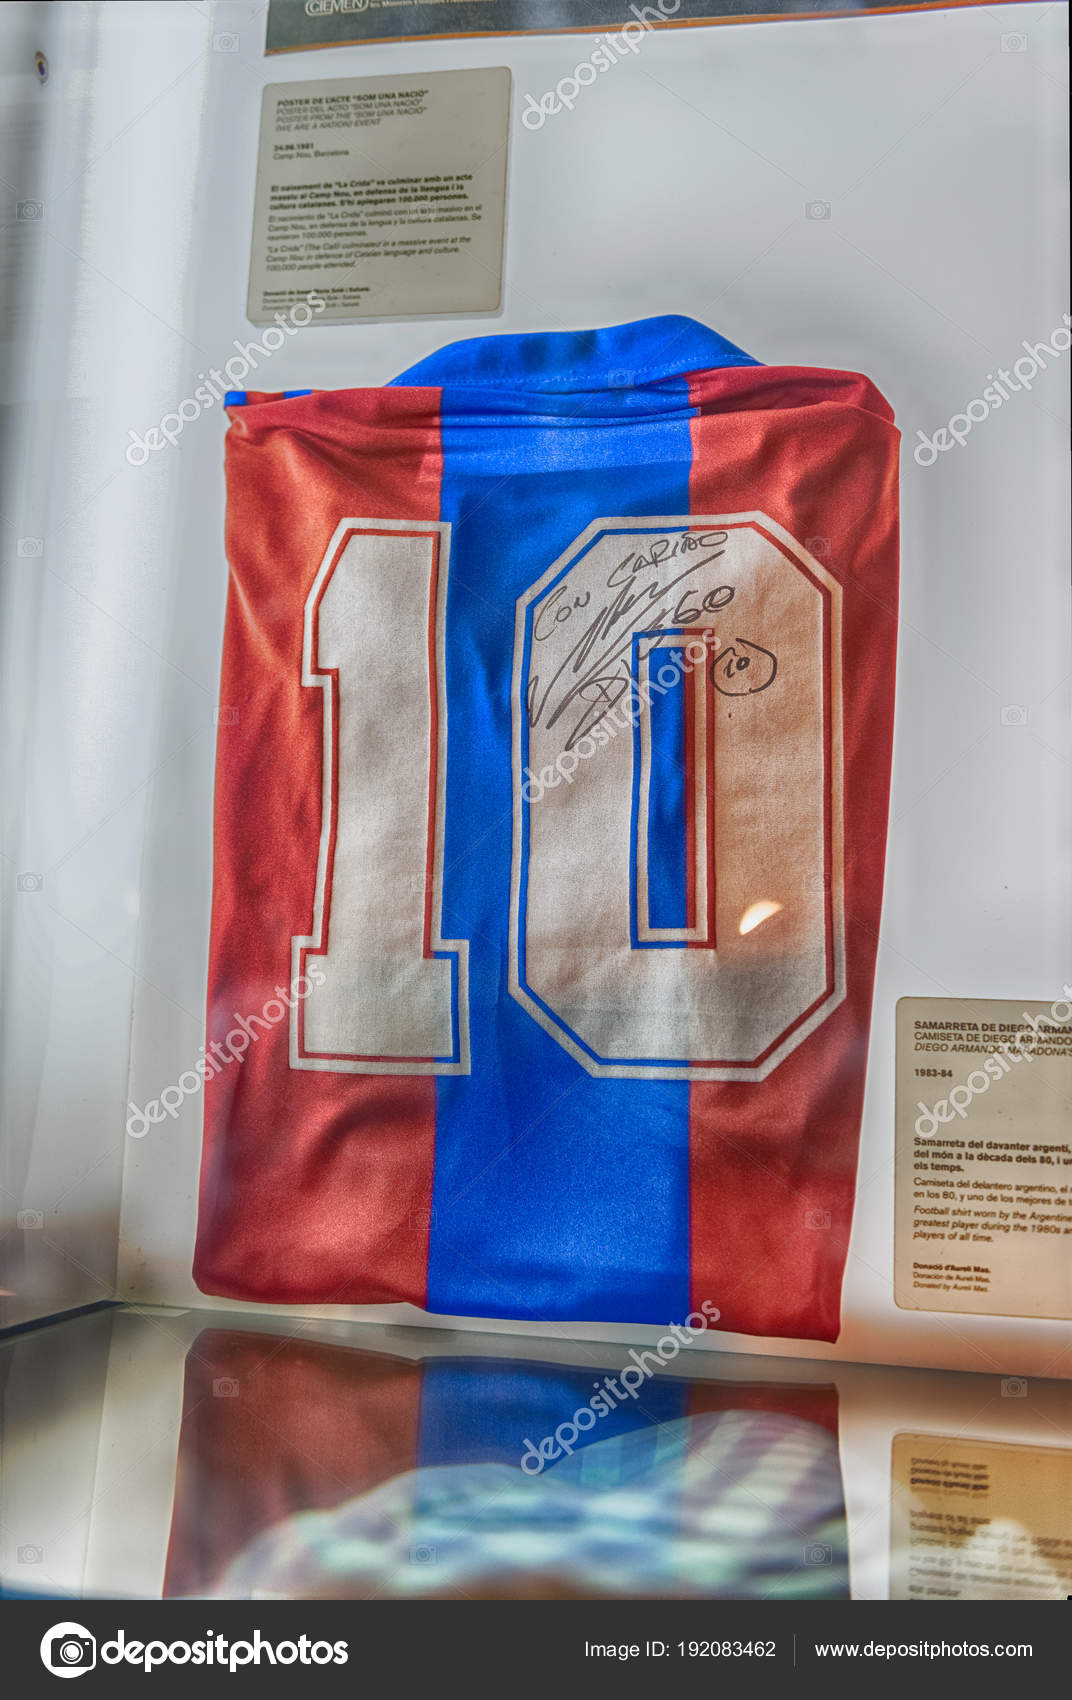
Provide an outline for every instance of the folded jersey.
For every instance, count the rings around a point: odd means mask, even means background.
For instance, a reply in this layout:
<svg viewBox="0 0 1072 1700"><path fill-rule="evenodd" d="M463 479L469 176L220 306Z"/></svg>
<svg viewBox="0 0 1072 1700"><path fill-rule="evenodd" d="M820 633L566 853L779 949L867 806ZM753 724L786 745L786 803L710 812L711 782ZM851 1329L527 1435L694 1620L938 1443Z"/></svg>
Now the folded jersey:
<svg viewBox="0 0 1072 1700"><path fill-rule="evenodd" d="M670 316L605 330L480 338L446 347L384 388L232 397L227 448L229 589L220 698L203 1164L195 1275L203 1291L241 1299L320 1304L405 1300L443 1314L670 1323L694 1313L738 1333L834 1340L852 1209L884 862L893 707L897 582L897 433L886 401L857 373L762 366L701 324Z"/></svg>

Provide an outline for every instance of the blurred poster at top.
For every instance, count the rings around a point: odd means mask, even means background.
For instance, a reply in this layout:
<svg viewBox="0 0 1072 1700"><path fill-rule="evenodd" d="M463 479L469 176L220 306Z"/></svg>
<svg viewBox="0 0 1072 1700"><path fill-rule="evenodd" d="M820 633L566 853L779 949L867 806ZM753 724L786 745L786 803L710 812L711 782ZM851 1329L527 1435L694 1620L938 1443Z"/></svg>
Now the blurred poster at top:
<svg viewBox="0 0 1072 1700"><path fill-rule="evenodd" d="M556 33L698 25L722 22L771 21L787 17L815 18L849 14L929 10L986 3L982 0L919 0L915 3L887 5L870 4L865 0L838 0L824 5L818 0L655 0L646 4L624 0L269 0L266 52L271 53L381 41L507 34Z"/></svg>

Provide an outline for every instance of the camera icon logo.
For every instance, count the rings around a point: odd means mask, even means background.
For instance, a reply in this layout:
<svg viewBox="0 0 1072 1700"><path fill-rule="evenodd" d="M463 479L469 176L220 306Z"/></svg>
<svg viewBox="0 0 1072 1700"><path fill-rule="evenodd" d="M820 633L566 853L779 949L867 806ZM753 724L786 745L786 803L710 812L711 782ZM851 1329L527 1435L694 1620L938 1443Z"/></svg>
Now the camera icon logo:
<svg viewBox="0 0 1072 1700"><path fill-rule="evenodd" d="M409 1553L410 1563L423 1565L434 1564L437 1560L437 1548L433 1545L419 1544L411 1547Z"/></svg>
<svg viewBox="0 0 1072 1700"><path fill-rule="evenodd" d="M39 201L30 199L16 202L15 213L17 221L38 222L43 218L43 203Z"/></svg>
<svg viewBox="0 0 1072 1700"><path fill-rule="evenodd" d="M44 1558L43 1548L35 1544L27 1544L18 1547L16 1552L17 1562L22 1565L41 1564Z"/></svg>
<svg viewBox="0 0 1072 1700"><path fill-rule="evenodd" d="M24 537L17 540L16 553L18 558L40 558L43 553L43 540L35 537Z"/></svg>
<svg viewBox="0 0 1072 1700"><path fill-rule="evenodd" d="M92 1634L83 1626L75 1622L61 1622L45 1632L40 1645L40 1654L43 1665L54 1675L66 1679L81 1676L96 1666L96 1641Z"/></svg>
<svg viewBox="0 0 1072 1700"><path fill-rule="evenodd" d="M33 1209L27 1209L16 1212L16 1222L17 1228L24 1231L41 1230L43 1226L43 1212Z"/></svg>
<svg viewBox="0 0 1072 1700"><path fill-rule="evenodd" d="M237 706L225 706L221 705L214 710L216 725L227 726L239 724L239 710Z"/></svg>
<svg viewBox="0 0 1072 1700"><path fill-rule="evenodd" d="M830 539L822 536L809 536L804 539L805 548L819 560L825 560L830 551Z"/></svg>
<svg viewBox="0 0 1072 1700"><path fill-rule="evenodd" d="M811 1209L804 1212L804 1226L810 1230L825 1230L831 1228L831 1214L828 1210L816 1209Z"/></svg>
<svg viewBox="0 0 1072 1700"><path fill-rule="evenodd" d="M1019 32L1008 32L1002 35L1000 44L1002 52L1020 54L1027 51L1028 41L1026 34Z"/></svg>
<svg viewBox="0 0 1072 1700"><path fill-rule="evenodd" d="M1006 1377L1001 1380L1001 1391L1002 1397L1023 1398L1027 1397L1028 1387L1027 1379L1020 1377Z"/></svg>
<svg viewBox="0 0 1072 1700"><path fill-rule="evenodd" d="M805 217L809 220L831 220L831 203L815 200L805 204Z"/></svg>
<svg viewBox="0 0 1072 1700"><path fill-rule="evenodd" d="M812 1543L804 1548L804 1561L806 1565L829 1565L832 1561L832 1548L828 1545L821 1543Z"/></svg>
<svg viewBox="0 0 1072 1700"><path fill-rule="evenodd" d="M634 373L630 370L615 370L608 373L607 378L607 387L612 390L628 390L634 388Z"/></svg>
<svg viewBox="0 0 1072 1700"><path fill-rule="evenodd" d="M1002 707L1000 715L1001 725L1009 727L1022 727L1026 725L1028 720L1028 711L1025 706L1010 704Z"/></svg>
<svg viewBox="0 0 1072 1700"><path fill-rule="evenodd" d="M212 1386L213 1396L219 1398L235 1398L239 1396L240 1386L237 1379L230 1377L223 1377L214 1380Z"/></svg>
<svg viewBox="0 0 1072 1700"><path fill-rule="evenodd" d="M43 876L37 872L25 871L16 875L16 890L20 893L33 893L40 892L43 888Z"/></svg>
<svg viewBox="0 0 1072 1700"><path fill-rule="evenodd" d="M235 32L220 32L213 37L212 43L213 51L220 53L235 53L239 50L240 38Z"/></svg>

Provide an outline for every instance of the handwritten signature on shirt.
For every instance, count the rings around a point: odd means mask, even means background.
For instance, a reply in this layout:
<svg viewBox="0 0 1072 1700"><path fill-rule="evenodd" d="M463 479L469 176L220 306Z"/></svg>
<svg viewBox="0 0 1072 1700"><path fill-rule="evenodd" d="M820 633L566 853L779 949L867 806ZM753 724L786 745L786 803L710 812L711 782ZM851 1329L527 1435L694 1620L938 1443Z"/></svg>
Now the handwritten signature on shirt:
<svg viewBox="0 0 1072 1700"><path fill-rule="evenodd" d="M580 625L578 638L545 684L537 672L530 677L526 704L531 725L551 727L571 710L580 712L568 732L563 748L569 749L614 709L632 686L630 658L634 634L671 628L702 626L706 617L730 605L735 595L734 587L722 583L700 594L695 575L722 557L729 537L726 531L658 536L642 551L632 551L616 564L605 581L610 596ZM718 651L710 664L710 680L721 695L744 696L768 689L777 674L777 659L771 650L738 636ZM592 606L591 591L571 595L568 583L553 590L534 619L533 643L541 644ZM670 577L664 577L667 564L674 563Z"/></svg>

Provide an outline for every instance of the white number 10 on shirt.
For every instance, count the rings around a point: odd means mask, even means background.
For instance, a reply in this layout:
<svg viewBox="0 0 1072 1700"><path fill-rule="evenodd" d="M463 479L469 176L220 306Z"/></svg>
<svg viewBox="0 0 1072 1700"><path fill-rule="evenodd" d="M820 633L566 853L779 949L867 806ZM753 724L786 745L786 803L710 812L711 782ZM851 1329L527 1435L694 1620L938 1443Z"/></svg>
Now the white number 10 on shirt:
<svg viewBox="0 0 1072 1700"><path fill-rule="evenodd" d="M509 994L593 1076L760 1081L844 999L839 586L829 573L765 515L596 519L517 601L511 689L512 697L513 848L509 927ZM468 730L450 720L444 659L450 527L442 523L346 519L337 529L306 601L302 683L323 696L321 833L311 933L293 938L293 973L314 957L324 977L292 1011L291 1067L364 1073L452 1074L469 1072L468 940L442 936L445 781L451 741Z"/></svg>

